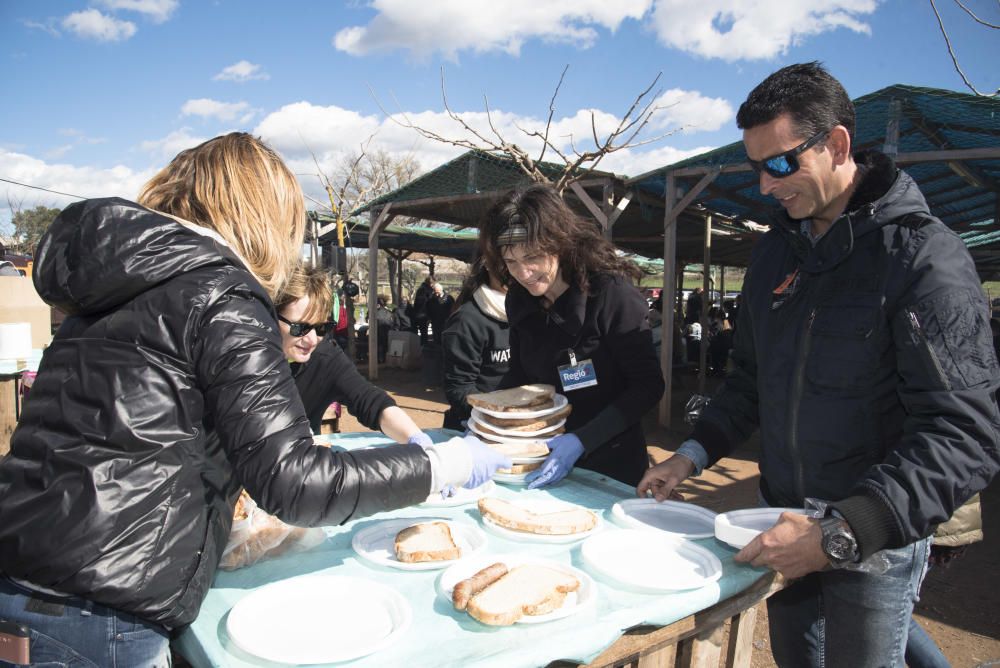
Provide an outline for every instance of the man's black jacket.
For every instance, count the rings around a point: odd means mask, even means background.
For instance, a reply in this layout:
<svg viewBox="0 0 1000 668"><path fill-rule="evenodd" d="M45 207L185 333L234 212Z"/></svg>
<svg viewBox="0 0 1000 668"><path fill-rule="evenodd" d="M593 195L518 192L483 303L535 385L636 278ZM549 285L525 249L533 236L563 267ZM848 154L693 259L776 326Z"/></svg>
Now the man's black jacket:
<svg viewBox="0 0 1000 668"><path fill-rule="evenodd" d="M762 492L771 505L801 507L806 496L834 502L856 534L864 557L884 548L900 547L928 535L971 495L985 487L1000 467L998 408L992 396L1000 381L986 302L973 262L961 239L931 214L916 184L884 155L876 153L856 157L864 175L845 212L814 245L800 232L800 221L777 219L755 249L744 285L732 357L736 367L712 402L704 410L692 436L706 448L713 463L760 427Z"/></svg>

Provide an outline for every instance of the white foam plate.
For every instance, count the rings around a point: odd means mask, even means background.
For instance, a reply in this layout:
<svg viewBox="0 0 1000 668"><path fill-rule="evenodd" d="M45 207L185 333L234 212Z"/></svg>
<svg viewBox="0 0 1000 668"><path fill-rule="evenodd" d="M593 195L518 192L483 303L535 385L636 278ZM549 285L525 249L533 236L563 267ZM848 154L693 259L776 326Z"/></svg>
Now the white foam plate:
<svg viewBox="0 0 1000 668"><path fill-rule="evenodd" d="M627 528L657 530L682 538L694 539L709 538L715 535L715 521L716 513L702 507L689 503L666 500L660 503L654 499L637 499L619 501L612 506L612 516L616 522Z"/></svg>
<svg viewBox="0 0 1000 668"><path fill-rule="evenodd" d="M401 594L379 583L356 577L324 575L310 575L285 580L266 585L245 596L230 611L227 623L228 636L240 649L265 660L289 664L317 664L351 660L376 652L394 642L409 628L412 618L411 607Z"/></svg>
<svg viewBox="0 0 1000 668"><path fill-rule="evenodd" d="M599 514L580 506L552 499L538 499L533 501L523 500L515 500L510 502L513 504L536 513L542 513L581 508L587 510L595 515L597 522L593 528L587 531L570 534L538 534L510 529L497 524L487 517L479 515L487 531L505 539L518 542L549 543L567 543L580 541L591 536L602 528L602 521Z"/></svg>
<svg viewBox="0 0 1000 668"><path fill-rule="evenodd" d="M399 518L380 522L355 533L352 539L352 549L362 558L372 563L402 570L417 571L441 569L456 563L483 550L486 545L486 536L477 526L451 521L443 518L425 517L416 518ZM394 542L397 534L411 525L439 521L449 524L454 540L461 550L461 559L421 562L403 562L396 559Z"/></svg>
<svg viewBox="0 0 1000 668"><path fill-rule="evenodd" d="M523 486L527 484L526 479L528 473L513 474L501 473L494 473L493 480L503 484L515 486Z"/></svg>
<svg viewBox="0 0 1000 668"><path fill-rule="evenodd" d="M663 533L636 529L623 529L603 532L588 539L581 547L581 554L587 567L597 573L631 589L647 592L666 592L696 589L718 580L722 574L722 562L710 551L685 539L676 538Z"/></svg>
<svg viewBox="0 0 1000 668"><path fill-rule="evenodd" d="M554 395L554 405L550 408L531 411L497 411L480 407L473 407L477 410L486 415L500 418L517 419L523 419L543 417L551 415L566 406L568 402L567 397L558 393Z"/></svg>
<svg viewBox="0 0 1000 668"><path fill-rule="evenodd" d="M484 484L473 489L469 489L461 487L456 488L453 496L444 498L438 493L431 494L427 500L418 505L424 507L453 507L472 504L476 502L481 498L493 493L496 489L496 485L493 480L489 480Z"/></svg>
<svg viewBox="0 0 1000 668"><path fill-rule="evenodd" d="M722 513L716 516L714 524L714 533L717 538L735 548L742 549L758 535L776 524L782 512L792 512L802 514L807 514L804 509L788 508L750 508Z"/></svg>
<svg viewBox="0 0 1000 668"><path fill-rule="evenodd" d="M468 561L464 561L451 567L442 573L437 583L438 593L446 601L449 606L453 606L452 593L456 584L492 564L500 562L506 564L508 569L525 564L534 564L543 565L572 575L580 581L580 586L577 591L568 593L561 607L544 615L524 615L516 624L538 624L562 618L577 613L596 599L596 587L592 578L582 570L557 562L525 555L484 555Z"/></svg>
<svg viewBox="0 0 1000 668"><path fill-rule="evenodd" d="M501 428L494 426L487 420L476 414L478 409L473 409L472 414L468 420L467 425L469 429L478 434L488 438L505 437L509 440L538 440L538 437L551 434L565 425L567 420L563 419L551 425L538 430L522 431Z"/></svg>

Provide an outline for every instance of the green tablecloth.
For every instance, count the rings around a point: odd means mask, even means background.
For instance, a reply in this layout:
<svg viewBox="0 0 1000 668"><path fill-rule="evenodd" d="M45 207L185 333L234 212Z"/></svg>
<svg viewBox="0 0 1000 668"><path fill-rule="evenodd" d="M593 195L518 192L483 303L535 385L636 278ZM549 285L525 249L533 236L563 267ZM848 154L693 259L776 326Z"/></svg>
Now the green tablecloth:
<svg viewBox="0 0 1000 668"><path fill-rule="evenodd" d="M413 623L394 644L368 656L336 666L461 666L494 667L541 666L555 659L592 660L626 629L641 624L666 625L708 607L749 587L767 572L734 563L734 550L712 538L695 541L720 557L724 570L720 580L699 589L676 593L649 594L623 590L589 570L580 557L580 543L559 544L512 542L487 531L486 554L527 554L572 565L591 574L597 586L596 603L575 614L549 623L490 628L455 610L437 595L437 580L442 570L406 571L375 565L357 556L350 545L354 532L390 518L435 516L472 524L481 522L475 504L450 508L412 507L353 521L339 527L326 527L327 539L311 551L287 555L232 572L219 572L195 622L174 641L175 648L196 668L215 666L274 666L247 654L231 643L226 630L227 615L235 604L258 587L287 578L311 574L331 574L370 579L402 592L413 607ZM499 484L495 495L505 499L553 498L578 504L599 513L603 519L601 531L620 530L611 520L610 508L619 500L634 497L634 489L593 472L577 469L561 483L541 491ZM333 444L349 449L390 443L382 434L356 433L329 436ZM430 433L436 442L452 435L442 430Z"/></svg>

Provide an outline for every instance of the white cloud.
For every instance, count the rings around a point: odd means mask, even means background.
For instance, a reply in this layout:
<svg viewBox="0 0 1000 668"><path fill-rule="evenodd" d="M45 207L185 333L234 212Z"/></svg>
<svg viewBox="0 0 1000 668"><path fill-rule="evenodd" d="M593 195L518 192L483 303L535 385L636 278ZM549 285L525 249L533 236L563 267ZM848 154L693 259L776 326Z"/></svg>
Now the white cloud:
<svg viewBox="0 0 1000 668"><path fill-rule="evenodd" d="M655 106L660 108L652 116L651 125L655 128L679 128L686 133L718 130L733 119L735 115L732 105L723 98L710 98L702 96L699 92L679 89L670 89L662 94L656 101Z"/></svg>
<svg viewBox="0 0 1000 668"><path fill-rule="evenodd" d="M49 19L45 23L29 20L22 20L23 25L28 28L42 31L54 37L58 37L62 35L55 26L54 23L55 19Z"/></svg>
<svg viewBox="0 0 1000 668"><path fill-rule="evenodd" d="M28 155L0 148L0 172L12 181L84 197L122 196L134 198L143 184L151 177L155 170L151 169L138 171L122 165L106 168L47 162ZM19 204L22 209L41 205L60 208L79 200L77 198L4 183L0 198L0 221L8 222L12 214L8 207L8 200Z"/></svg>
<svg viewBox="0 0 1000 668"><path fill-rule="evenodd" d="M590 47L598 37L598 28L615 31L626 18L639 19L647 12L652 0L572 0L504 0L466 0L459 2L420 3L409 0L374 0L371 4L378 14L366 26L353 26L339 30L333 39L335 48L356 56L396 50L408 50L422 58L438 51L453 59L464 49L479 52L502 51L516 56L525 42L532 39L573 44L582 48Z"/></svg>
<svg viewBox="0 0 1000 668"><path fill-rule="evenodd" d="M98 0L98 4L110 10L120 10L131 11L143 14L156 23L162 23L169 19L171 15L178 6L178 0Z"/></svg>
<svg viewBox="0 0 1000 668"><path fill-rule="evenodd" d="M139 146L140 150L150 154L165 164L181 151L198 145L210 138L191 134L191 128L184 127L172 132L160 139L143 141Z"/></svg>
<svg viewBox="0 0 1000 668"><path fill-rule="evenodd" d="M251 63L245 59L225 68L213 77L213 80L225 80L239 82L244 82L252 80L266 80L271 77L267 74L260 71L260 65Z"/></svg>
<svg viewBox="0 0 1000 668"><path fill-rule="evenodd" d="M83 38L91 39L108 42L125 40L133 36L137 29L133 23L116 19L110 16L106 15L95 9L86 10L72 13L63 18L61 24L64 29L74 33Z"/></svg>
<svg viewBox="0 0 1000 668"><path fill-rule="evenodd" d="M184 103L181 110L182 115L186 116L191 115L217 119L223 121L231 121L239 117L241 122L246 122L252 115L252 111L247 103L242 101L233 103L222 102L206 98L191 99Z"/></svg>
<svg viewBox="0 0 1000 668"><path fill-rule="evenodd" d="M855 32L869 34L871 28L860 19L876 10L877 0L757 0L753 3L742 0L656 0L650 22L661 44L700 56L728 61L770 59L786 53L789 47L801 43L805 38L839 28L846 28Z"/></svg>

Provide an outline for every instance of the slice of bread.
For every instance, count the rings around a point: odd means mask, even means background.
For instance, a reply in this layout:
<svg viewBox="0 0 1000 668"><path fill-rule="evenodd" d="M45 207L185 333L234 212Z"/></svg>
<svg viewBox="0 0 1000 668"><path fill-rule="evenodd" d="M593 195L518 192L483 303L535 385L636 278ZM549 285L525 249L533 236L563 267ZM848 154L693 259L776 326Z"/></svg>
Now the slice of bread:
<svg viewBox="0 0 1000 668"><path fill-rule="evenodd" d="M543 457L549 455L549 450L547 446L543 441L531 440L524 441L508 441L496 443L488 443L490 448L509 457Z"/></svg>
<svg viewBox="0 0 1000 668"><path fill-rule="evenodd" d="M498 525L516 531L547 535L565 535L584 532L593 529L597 523L597 516L591 511L578 506L570 509L546 513L535 513L496 497L488 497L478 500L478 507L482 516L489 519Z"/></svg>
<svg viewBox="0 0 1000 668"><path fill-rule="evenodd" d="M455 542L448 524L444 522L431 522L417 524L404 529L396 535L394 543L396 556L399 561L412 563L417 562L452 560L460 558L461 550Z"/></svg>
<svg viewBox="0 0 1000 668"><path fill-rule="evenodd" d="M540 409L540 405L552 402L555 392L554 386L545 384L532 384L486 393L474 393L467 396L466 401L471 406L504 412L533 410Z"/></svg>
<svg viewBox="0 0 1000 668"><path fill-rule="evenodd" d="M509 431L537 431L556 424L568 417L572 410L572 405L568 403L562 408L548 416L537 418L499 418L483 414L481 418L477 413L476 421L488 428L497 428Z"/></svg>
<svg viewBox="0 0 1000 668"><path fill-rule="evenodd" d="M580 581L571 574L539 564L526 564L518 566L474 596L468 601L467 610L472 617L487 625L502 626L513 624L525 615L538 615L550 613L562 605L567 593L578 590Z"/></svg>

